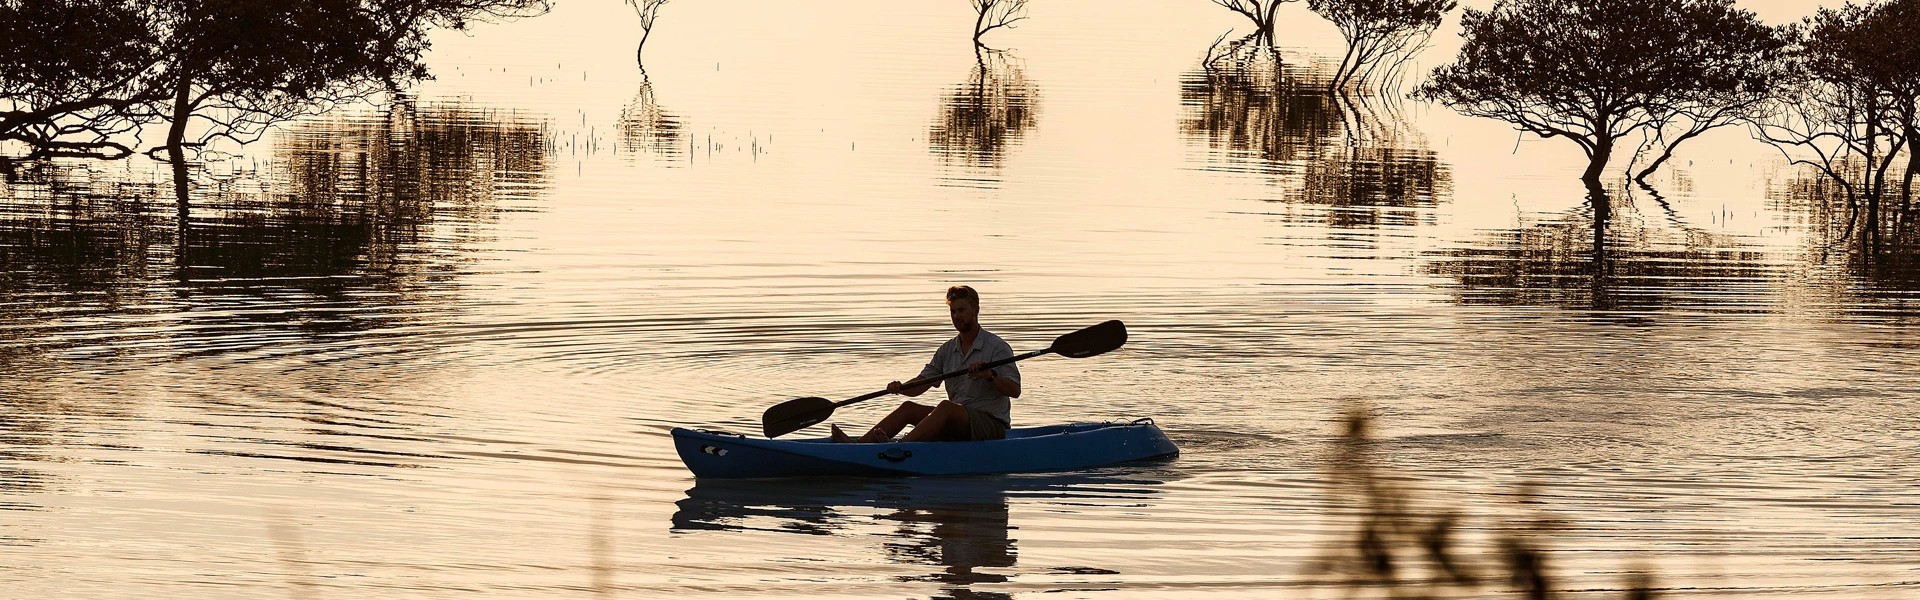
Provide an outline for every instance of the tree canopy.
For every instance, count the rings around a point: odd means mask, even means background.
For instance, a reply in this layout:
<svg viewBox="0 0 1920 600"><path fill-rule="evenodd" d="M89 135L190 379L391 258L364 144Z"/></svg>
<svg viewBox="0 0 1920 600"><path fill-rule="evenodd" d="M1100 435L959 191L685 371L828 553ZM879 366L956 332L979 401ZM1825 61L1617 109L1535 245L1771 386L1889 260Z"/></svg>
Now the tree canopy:
<svg viewBox="0 0 1920 600"><path fill-rule="evenodd" d="M1875 242L1880 230L1880 212L1897 193L1902 216L1911 208L1913 177L1920 172L1920 153L1913 152L1913 144L1920 143L1920 47L1912 43L1920 33L1920 0L1893 0L1872 4L1824 8L1791 28L1792 51L1785 63L1786 81L1770 98L1770 112L1758 121L1758 136L1780 148L1795 163L1811 166L1833 183L1853 211L1865 216L1860 225L1868 242ZM1890 172L1904 148L1908 163L1898 191L1891 190Z"/></svg>
<svg viewBox="0 0 1920 600"><path fill-rule="evenodd" d="M158 41L138 0L72 0L64 2L0 0L0 39L8 40L0 49L0 142L13 142L27 147L26 157L124 157L135 152L121 137L152 116L150 103L157 100L160 53Z"/></svg>
<svg viewBox="0 0 1920 600"><path fill-rule="evenodd" d="M1445 15L1457 6L1455 0L1308 0L1309 9L1331 22L1339 29L1348 46L1330 86L1332 91L1365 83L1379 75L1391 80L1398 68L1422 49Z"/></svg>
<svg viewBox="0 0 1920 600"><path fill-rule="evenodd" d="M1677 107L1728 92L1770 88L1774 63L1785 44L1777 32L1728 0L1503 0L1487 11L1469 9L1463 15L1464 43L1456 62L1437 67L1415 96L1445 104L1466 115L1499 119L1542 137L1564 137L1577 143L1590 161L1582 179L1597 181L1621 139L1659 124Z"/></svg>
<svg viewBox="0 0 1920 600"><path fill-rule="evenodd" d="M0 51L0 140L25 145L27 157L66 156L121 158L137 151L139 128L150 123L171 122L179 129L190 117L197 120L195 140L170 133L169 147L206 141L214 137L240 137L289 116L324 107L326 101L357 96L382 87L393 89L428 76L421 58L427 48L426 31L433 27L464 28L471 20L536 14L546 9L545 0L305 0L291 4L241 0L0 0L0 35L9 41Z"/></svg>

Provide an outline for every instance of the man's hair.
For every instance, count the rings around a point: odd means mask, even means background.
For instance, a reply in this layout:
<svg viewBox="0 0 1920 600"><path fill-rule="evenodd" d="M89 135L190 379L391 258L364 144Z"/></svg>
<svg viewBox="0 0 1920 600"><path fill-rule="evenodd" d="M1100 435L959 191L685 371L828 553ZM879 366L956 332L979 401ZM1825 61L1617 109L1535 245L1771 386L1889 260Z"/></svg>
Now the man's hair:
<svg viewBox="0 0 1920 600"><path fill-rule="evenodd" d="M949 288L946 293L946 302L951 303L960 299L964 299L969 301L978 307L980 300L977 291L966 285L957 285Z"/></svg>

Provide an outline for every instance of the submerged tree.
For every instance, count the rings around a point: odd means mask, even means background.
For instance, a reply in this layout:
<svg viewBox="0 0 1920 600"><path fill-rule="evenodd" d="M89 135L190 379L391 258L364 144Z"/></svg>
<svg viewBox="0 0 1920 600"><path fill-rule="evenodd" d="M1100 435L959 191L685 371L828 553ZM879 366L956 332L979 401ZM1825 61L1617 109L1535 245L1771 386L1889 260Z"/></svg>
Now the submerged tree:
<svg viewBox="0 0 1920 600"><path fill-rule="evenodd" d="M1876 243L1881 230L1881 213L1897 195L1898 213L1905 217L1912 208L1912 179L1920 167L1920 155L1911 148L1920 138L1920 50L1911 42L1920 32L1920 0L1895 0L1868 6L1850 4L1838 9L1822 9L1793 28L1795 47L1789 65L1788 83L1772 98L1771 113L1757 120L1759 137L1781 149L1793 163L1812 167L1835 184L1837 194L1847 202L1849 232L1857 222L1865 243ZM1908 162L1897 193L1890 187L1891 170L1904 149Z"/></svg>
<svg viewBox="0 0 1920 600"><path fill-rule="evenodd" d="M1277 11L1280 5L1298 0L1211 0L1212 2L1242 15L1252 21L1255 27L1254 38L1257 42L1270 46L1274 43Z"/></svg>
<svg viewBox="0 0 1920 600"><path fill-rule="evenodd" d="M644 63L643 53L645 44L649 37L658 15L660 8L669 0L626 0L627 4L635 10L640 20L640 24L643 31L642 37L636 48L636 61L640 64Z"/></svg>
<svg viewBox="0 0 1920 600"><path fill-rule="evenodd" d="M241 0L169 0L157 20L162 36L160 47L168 62L160 79L170 94L160 111L169 126L163 149L173 170L182 221L188 212L188 165L185 148L203 146L219 137L245 143L254 140L273 124L323 110L339 100L366 95L398 67L372 56L381 38L379 28L355 0L317 0L284 6ZM198 137L189 141L190 129L197 129Z"/></svg>
<svg viewBox="0 0 1920 600"><path fill-rule="evenodd" d="M1416 97L1441 102L1466 115L1499 119L1542 137L1564 137L1577 143L1590 161L1582 180L1598 181L1621 139L1666 123L1678 107L1769 85L1770 62L1785 44L1774 30L1762 24L1751 12L1735 8L1732 0L1503 0L1488 11L1467 10L1463 18L1465 41L1456 62L1435 68L1431 79L1414 92ZM1683 140L1672 139L1668 150Z"/></svg>
<svg viewBox="0 0 1920 600"><path fill-rule="evenodd" d="M0 138L26 144L28 157L65 156L121 158L134 153L142 126L168 124L166 141L144 153L172 163L182 222L187 212L189 150L223 138L247 144L277 122L325 110L337 102L393 89L428 76L421 57L427 48L427 27L463 28L474 19L535 14L546 9L545 0L313 0L285 5L241 0L0 0L0 28L10 33L0 83Z"/></svg>
<svg viewBox="0 0 1920 600"><path fill-rule="evenodd" d="M990 31L1001 28L1012 28L1015 23L1027 18L1026 13L1027 0L970 0L976 14L976 21L974 25L973 40L977 46L985 46L981 38Z"/></svg>
<svg viewBox="0 0 1920 600"><path fill-rule="evenodd" d="M1309 0L1309 9L1336 25L1347 44L1347 49L1329 85L1329 91L1360 87L1375 79L1395 80L1401 68L1425 47L1433 32L1456 5L1455 0Z"/></svg>

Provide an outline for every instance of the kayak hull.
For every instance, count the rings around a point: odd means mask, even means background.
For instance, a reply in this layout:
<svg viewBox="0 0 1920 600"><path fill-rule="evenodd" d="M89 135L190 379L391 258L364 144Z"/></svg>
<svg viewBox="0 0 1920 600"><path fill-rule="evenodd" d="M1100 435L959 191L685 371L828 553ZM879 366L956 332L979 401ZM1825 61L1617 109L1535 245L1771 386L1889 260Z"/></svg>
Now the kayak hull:
<svg viewBox="0 0 1920 600"><path fill-rule="evenodd" d="M1176 456L1179 450L1148 418L1131 422L1070 424L1011 429L1003 440L969 442L861 443L834 443L826 438L784 440L754 439L734 434L676 428L670 431L684 465L699 479L853 476L857 477L946 476L1077 470L1133 461Z"/></svg>

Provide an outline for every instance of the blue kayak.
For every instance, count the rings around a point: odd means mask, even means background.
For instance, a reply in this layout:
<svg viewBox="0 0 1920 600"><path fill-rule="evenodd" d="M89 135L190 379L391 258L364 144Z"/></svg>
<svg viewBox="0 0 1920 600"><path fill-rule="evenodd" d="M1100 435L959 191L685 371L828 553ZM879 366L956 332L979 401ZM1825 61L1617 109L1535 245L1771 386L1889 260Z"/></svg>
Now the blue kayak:
<svg viewBox="0 0 1920 600"><path fill-rule="evenodd" d="M1067 471L1177 455L1179 449L1147 418L1130 422L1082 423L1010 429L1003 440L969 442L863 443L834 443L826 438L786 440L755 439L736 434L675 428L671 432L678 453L691 472L699 478L752 478L842 476L936 476Z"/></svg>

